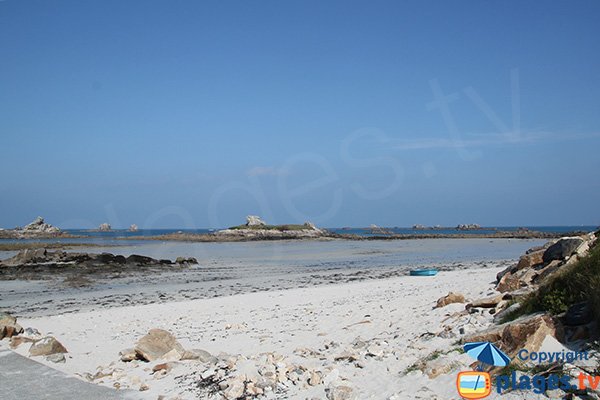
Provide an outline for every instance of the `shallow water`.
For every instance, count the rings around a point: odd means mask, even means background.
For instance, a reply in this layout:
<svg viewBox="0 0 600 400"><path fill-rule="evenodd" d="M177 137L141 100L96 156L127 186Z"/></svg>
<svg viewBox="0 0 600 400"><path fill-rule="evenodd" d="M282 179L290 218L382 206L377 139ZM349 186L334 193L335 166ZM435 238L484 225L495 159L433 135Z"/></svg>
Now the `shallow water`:
<svg viewBox="0 0 600 400"><path fill-rule="evenodd" d="M140 254L159 259L174 259L179 256L196 257L200 265L182 270L165 269L164 273L146 273L142 270L134 275L116 275L108 279L98 279L92 276L86 276L94 282L90 286L74 287L61 276L49 281L0 281L0 309L5 308L21 315L41 315L118 306L221 296L255 291L283 289L406 275L409 269L418 266L434 266L442 270L477 267L502 268L508 263L512 263L529 248L542 244L544 240L492 239L428 239L422 240L364 241L333 240L329 241L283 241L228 243L194 243L143 241L128 246L79 248L72 250L79 252L108 252L125 255Z"/></svg>

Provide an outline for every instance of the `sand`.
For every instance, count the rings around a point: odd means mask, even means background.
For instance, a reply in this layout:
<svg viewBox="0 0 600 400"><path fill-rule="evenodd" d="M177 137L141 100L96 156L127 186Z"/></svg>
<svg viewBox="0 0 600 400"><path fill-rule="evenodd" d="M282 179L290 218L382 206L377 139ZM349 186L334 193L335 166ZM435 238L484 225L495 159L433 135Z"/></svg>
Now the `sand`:
<svg viewBox="0 0 600 400"><path fill-rule="evenodd" d="M489 312L466 314L464 304L453 304L434 310L436 300L450 291L463 293L469 300L493 293L493 283L499 265L481 268L474 265L466 269L440 272L436 277L401 277L315 287L243 294L215 298L113 308L103 310L19 319L21 325L34 327L44 334L53 335L69 349L66 364L54 364L42 358L38 361L85 380L102 370L107 376L92 380L101 385L137 390L146 384L149 390L138 392L143 399L157 399L159 395L180 399L210 398L207 394L194 387L200 374L210 367L198 361L180 361L165 376L153 375L151 369L157 362L146 363L139 361L126 363L119 360L119 351L131 347L152 328L161 328L173 333L184 347L190 349L203 349L214 355L225 353L252 359L262 353L273 352L283 355L286 361L318 373L325 382L315 385L290 385L278 394L271 393L267 398L312 399L326 398L325 389L342 385L350 387L356 399L446 399L457 398L455 386L456 372L469 369L470 357L457 351L460 335L484 328L492 322ZM429 359L423 371L413 366L420 361ZM26 356L29 345L22 345L16 351ZM358 359L343 356L354 354Z"/></svg>

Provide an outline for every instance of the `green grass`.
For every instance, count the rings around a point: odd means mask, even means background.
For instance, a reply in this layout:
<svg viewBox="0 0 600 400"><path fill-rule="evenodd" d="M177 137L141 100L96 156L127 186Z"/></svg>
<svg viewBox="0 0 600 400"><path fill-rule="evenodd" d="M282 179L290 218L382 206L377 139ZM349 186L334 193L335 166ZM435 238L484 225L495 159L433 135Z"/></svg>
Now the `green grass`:
<svg viewBox="0 0 600 400"><path fill-rule="evenodd" d="M260 225L252 226L242 225L231 227L228 229L239 230L243 229L260 230L266 230L289 231L297 231L306 229L310 229L307 225L291 224L287 224L285 225Z"/></svg>
<svg viewBox="0 0 600 400"><path fill-rule="evenodd" d="M600 245L596 244L590 250L589 254L572 265L563 267L553 276L549 282L523 300L519 309L505 317L502 322L507 322L524 315L542 311L557 315L567 310L569 306L579 302L589 301L594 315L600 315Z"/></svg>

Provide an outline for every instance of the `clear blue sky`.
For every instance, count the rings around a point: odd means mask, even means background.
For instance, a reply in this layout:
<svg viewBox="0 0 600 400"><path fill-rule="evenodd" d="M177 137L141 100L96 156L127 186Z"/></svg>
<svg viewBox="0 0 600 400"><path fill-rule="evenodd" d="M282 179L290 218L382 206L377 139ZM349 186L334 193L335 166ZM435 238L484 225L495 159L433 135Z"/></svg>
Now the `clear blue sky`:
<svg viewBox="0 0 600 400"><path fill-rule="evenodd" d="M480 223L486 225L544 225L599 224L600 172L600 2L422 1L125 1L1 0L0 5L0 103L1 167L0 227L23 225L38 215L61 227L93 227L108 221L115 227L219 227L240 223L247 214L259 214L272 223L313 221L323 226L342 226Z"/></svg>

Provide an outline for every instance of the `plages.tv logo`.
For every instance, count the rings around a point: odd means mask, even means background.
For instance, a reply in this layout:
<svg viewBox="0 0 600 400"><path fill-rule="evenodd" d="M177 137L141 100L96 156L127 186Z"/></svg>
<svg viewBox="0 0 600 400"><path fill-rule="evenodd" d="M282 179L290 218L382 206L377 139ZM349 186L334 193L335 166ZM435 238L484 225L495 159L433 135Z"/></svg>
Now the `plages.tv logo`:
<svg viewBox="0 0 600 400"><path fill-rule="evenodd" d="M465 371L458 374L456 383L458 392L460 396L466 399L480 399L488 396L491 392L491 379L489 373L478 371Z"/></svg>
<svg viewBox="0 0 600 400"><path fill-rule="evenodd" d="M600 385L600 376L589 375L581 372L576 376L554 373L530 376L526 374L518 376L515 370L508 374L502 374L495 376L495 390L499 395L508 390L531 391L538 395L550 390L560 389L564 391L577 390L586 391L587 389L596 390ZM492 392L492 384L490 374L483 371L484 365L503 367L510 363L510 358L490 342L474 342L464 344L464 349L467 354L478 361L475 371L463 371L458 374L456 382L458 394L465 399L481 399L487 397ZM536 352L522 349L516 355L520 361L536 361L540 363L561 361L572 362L576 360L589 360L589 355L587 351L559 351L550 352L540 351ZM573 383L573 378L577 379Z"/></svg>
<svg viewBox="0 0 600 400"><path fill-rule="evenodd" d="M510 358L490 342L474 342L472 343L465 343L464 348L465 352L479 362L475 371L464 371L459 373L457 377L456 383L458 394L465 399L481 399L490 395L491 391L491 378L488 372L483 372L483 365L506 366L511 362Z"/></svg>

